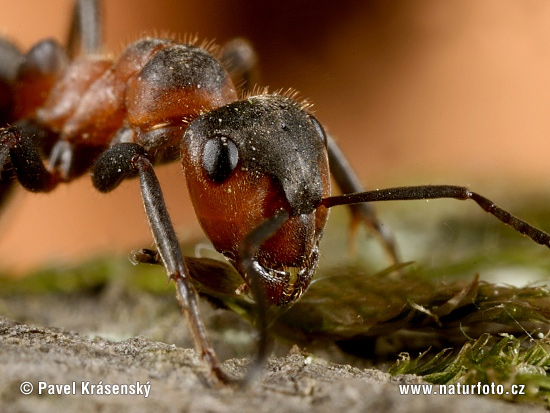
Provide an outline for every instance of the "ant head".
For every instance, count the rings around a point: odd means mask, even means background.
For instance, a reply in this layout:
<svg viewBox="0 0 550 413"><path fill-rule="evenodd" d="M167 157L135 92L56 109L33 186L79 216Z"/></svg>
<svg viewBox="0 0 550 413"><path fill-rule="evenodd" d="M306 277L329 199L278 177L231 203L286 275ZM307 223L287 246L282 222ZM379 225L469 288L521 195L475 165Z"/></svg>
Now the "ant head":
<svg viewBox="0 0 550 413"><path fill-rule="evenodd" d="M299 104L290 98L274 94L256 96L224 106L201 116L191 123L185 133L182 145L182 160L190 193L199 221L215 247L240 268L238 249L244 237L278 210L286 210L291 217L275 234L260 247L256 259L262 270L269 300L276 304L286 303L298 297L308 284L317 264L317 248L328 214L327 209L319 206L322 199L330 194L330 183L325 134L318 121Z"/></svg>

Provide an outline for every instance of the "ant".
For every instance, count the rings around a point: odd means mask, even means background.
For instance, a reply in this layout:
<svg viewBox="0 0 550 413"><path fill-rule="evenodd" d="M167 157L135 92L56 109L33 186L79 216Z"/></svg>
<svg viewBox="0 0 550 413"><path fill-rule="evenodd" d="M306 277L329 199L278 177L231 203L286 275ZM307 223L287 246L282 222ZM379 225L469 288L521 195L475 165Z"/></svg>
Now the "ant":
<svg viewBox="0 0 550 413"><path fill-rule="evenodd" d="M366 192L334 140L305 106L286 93L249 93L240 98L235 84L240 81L243 90L250 90L254 82L255 54L246 41L229 42L218 54L213 48L161 38L144 38L129 45L117 60L96 55L100 44L99 0L77 0L68 45L72 61L60 45L50 40L41 41L23 56L8 42L0 43L0 70L4 104L2 114L4 124L13 124L0 129L0 195L3 202L16 180L29 191L49 192L59 184L69 182L89 171L95 188L102 192L113 191L125 178L138 177L145 211L160 258L146 249L133 255L137 262L160 261L175 284L180 304L188 322L198 350L216 380L223 383L234 382L219 365L199 313L197 295L170 219L153 165L178 160L182 162L188 188L197 217L214 247L226 257L244 279L243 291L250 289L256 302L259 342L256 357L243 382L247 382L260 369L268 355L269 341L267 310L272 306L290 306L307 290L318 263L318 247L330 208L337 205L348 205L356 222L364 222L381 241L392 262L399 262L393 237L380 223L369 203L375 201L445 198L470 199L501 221L540 244L550 247L550 235L513 216L486 198L464 187L447 185L404 187ZM331 197L331 175L344 195ZM80 48L85 56L75 57Z"/></svg>

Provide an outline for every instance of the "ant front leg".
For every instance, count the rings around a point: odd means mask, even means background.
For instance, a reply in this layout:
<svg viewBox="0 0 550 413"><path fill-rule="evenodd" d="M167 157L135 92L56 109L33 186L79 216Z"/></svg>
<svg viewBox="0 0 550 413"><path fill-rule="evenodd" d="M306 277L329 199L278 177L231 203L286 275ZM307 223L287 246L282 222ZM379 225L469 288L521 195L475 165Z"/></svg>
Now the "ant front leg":
<svg viewBox="0 0 550 413"><path fill-rule="evenodd" d="M367 228L379 241L382 245L389 259L393 264L397 264L400 260L395 241L393 235L389 229L378 219L374 210L369 202L348 205L352 214L351 235L353 238L358 222L363 221ZM365 190L357 176L344 155L332 137L328 135L326 137L330 169L333 177L342 193L346 194L353 193L364 192Z"/></svg>
<svg viewBox="0 0 550 413"><path fill-rule="evenodd" d="M142 146L132 143L120 143L108 149L97 160L92 169L92 180L95 187L102 192L108 192L114 189L125 178L138 175L140 180L141 192L147 218L161 259L170 279L175 281L178 294L178 299L190 326L196 347L209 366L214 376L222 383L229 383L234 381L222 371L213 349L208 339L199 311L197 293L191 281L189 272L179 246L178 240L167 210L161 189L148 154Z"/></svg>
<svg viewBox="0 0 550 413"><path fill-rule="evenodd" d="M258 348L255 359L250 367L246 376L241 384L246 385L251 382L256 375L260 372L269 354L269 330L268 317L269 301L262 280L262 272L258 267L255 257L261 244L274 235L289 218L288 212L280 210L249 233L243 240L239 247L239 266L243 273L247 274L248 285L251 290L256 302L256 316L257 328L259 333L258 344ZM149 249L140 249L131 253L130 260L135 264L142 263L162 265L162 259L157 251Z"/></svg>

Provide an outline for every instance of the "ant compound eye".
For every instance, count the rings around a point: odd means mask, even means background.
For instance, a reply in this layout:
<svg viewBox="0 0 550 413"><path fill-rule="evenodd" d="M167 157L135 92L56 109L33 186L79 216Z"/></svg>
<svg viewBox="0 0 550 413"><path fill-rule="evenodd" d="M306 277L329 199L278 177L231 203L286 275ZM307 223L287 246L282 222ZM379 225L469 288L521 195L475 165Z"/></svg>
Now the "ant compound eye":
<svg viewBox="0 0 550 413"><path fill-rule="evenodd" d="M323 127L322 126L318 120L314 117L310 115L309 117L318 135L322 141L326 148L327 144L327 137Z"/></svg>
<svg viewBox="0 0 550 413"><path fill-rule="evenodd" d="M209 177L216 183L220 183L226 180L231 174L236 167L238 162L238 148L232 140L225 136L218 135L209 139L205 144L203 150L202 165Z"/></svg>

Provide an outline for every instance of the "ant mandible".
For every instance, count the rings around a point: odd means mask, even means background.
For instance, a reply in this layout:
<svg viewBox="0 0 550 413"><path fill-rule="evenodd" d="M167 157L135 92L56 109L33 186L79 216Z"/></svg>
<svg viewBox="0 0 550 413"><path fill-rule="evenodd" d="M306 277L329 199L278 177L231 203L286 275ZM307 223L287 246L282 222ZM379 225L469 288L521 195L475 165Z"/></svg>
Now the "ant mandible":
<svg viewBox="0 0 550 413"><path fill-rule="evenodd" d="M392 261L397 262L398 257L391 234L381 226L368 202L377 201L444 198L471 199L497 218L538 243L550 247L550 235L513 216L484 197L463 187L446 185L393 188L366 192L334 141L305 106L286 94L262 94L239 98L232 76L243 80L245 90L250 88L254 72L254 53L246 42L232 42L225 46L217 59L207 48L166 39L145 38L130 45L116 61L96 55L100 43L99 0L77 0L67 49L74 55L79 47L88 54L70 61L61 46L50 40L42 41L23 56L8 42L0 42L0 95L6 103L2 108L3 121L14 124L0 129L0 195L3 202L15 180L30 191L47 192L90 171L94 186L101 192L112 191L125 178L138 176L145 210L161 260L171 280L175 282L179 301L189 323L197 349L208 364L215 379L225 383L233 381L221 368L207 336L198 308L197 297L152 165L181 159L190 195L199 221L215 248L231 262L252 292L256 302L259 337L258 353L245 382L261 367L268 354L267 310L271 306L287 306L298 300L308 287L318 263L318 248L330 207L349 204L355 219L363 221L381 241ZM330 197L330 176L345 195Z"/></svg>

